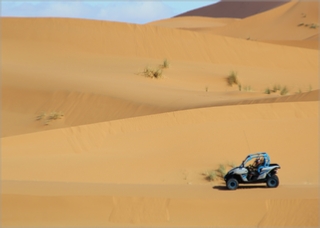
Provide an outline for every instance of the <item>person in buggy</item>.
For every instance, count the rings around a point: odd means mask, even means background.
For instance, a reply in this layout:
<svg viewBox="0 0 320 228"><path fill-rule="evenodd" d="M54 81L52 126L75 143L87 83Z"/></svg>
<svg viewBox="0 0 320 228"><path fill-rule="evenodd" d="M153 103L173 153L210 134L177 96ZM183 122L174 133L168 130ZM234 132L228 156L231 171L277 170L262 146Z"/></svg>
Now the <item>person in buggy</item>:
<svg viewBox="0 0 320 228"><path fill-rule="evenodd" d="M260 157L256 158L256 159L252 165L249 165L248 170L249 168L248 180L252 180L254 177L258 177L260 174L261 170L263 167L264 162L264 158L263 157Z"/></svg>

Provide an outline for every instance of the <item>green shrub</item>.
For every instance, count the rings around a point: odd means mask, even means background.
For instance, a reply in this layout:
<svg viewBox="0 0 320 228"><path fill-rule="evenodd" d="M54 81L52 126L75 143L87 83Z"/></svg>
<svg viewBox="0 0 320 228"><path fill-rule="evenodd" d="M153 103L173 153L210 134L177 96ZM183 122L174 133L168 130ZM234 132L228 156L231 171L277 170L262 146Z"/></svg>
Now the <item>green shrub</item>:
<svg viewBox="0 0 320 228"><path fill-rule="evenodd" d="M217 178L217 174L216 171L212 170L213 171L208 172L206 178L208 181L213 181Z"/></svg>
<svg viewBox="0 0 320 228"><path fill-rule="evenodd" d="M225 165L221 164L220 163L218 170L216 171L220 174L218 175L223 178L226 174L226 169Z"/></svg>
<svg viewBox="0 0 320 228"><path fill-rule="evenodd" d="M319 27L319 25L314 23L313 22L310 26L310 28L315 29Z"/></svg>
<svg viewBox="0 0 320 228"><path fill-rule="evenodd" d="M162 64L161 67L164 68L169 68L169 63L167 59L165 59Z"/></svg>
<svg viewBox="0 0 320 228"><path fill-rule="evenodd" d="M57 112L56 111L52 112L49 114L45 114L47 113L43 112L36 117L36 120L40 121L41 120L43 121L45 125L48 125L51 121L60 119L65 115L61 112Z"/></svg>
<svg viewBox="0 0 320 228"><path fill-rule="evenodd" d="M143 74L147 77L155 78L159 78L162 77L162 69L158 68L160 69L151 69L147 67L146 67L143 72Z"/></svg>
<svg viewBox="0 0 320 228"><path fill-rule="evenodd" d="M227 76L227 81L230 86L235 85L241 84L240 83L240 81L239 80L236 72L232 71L228 77Z"/></svg>
<svg viewBox="0 0 320 228"><path fill-rule="evenodd" d="M271 92L272 92L270 88L266 88L265 91L266 94L271 94Z"/></svg>
<svg viewBox="0 0 320 228"><path fill-rule="evenodd" d="M285 95L288 94L289 91L288 90L286 86L285 86L281 89L280 93L281 95Z"/></svg>

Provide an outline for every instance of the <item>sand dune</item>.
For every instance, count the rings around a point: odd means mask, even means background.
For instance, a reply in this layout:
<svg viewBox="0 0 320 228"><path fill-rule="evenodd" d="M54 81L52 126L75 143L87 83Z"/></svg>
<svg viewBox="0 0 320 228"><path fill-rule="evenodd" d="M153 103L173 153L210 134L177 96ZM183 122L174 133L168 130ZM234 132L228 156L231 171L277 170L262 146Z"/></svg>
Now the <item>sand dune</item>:
<svg viewBox="0 0 320 228"><path fill-rule="evenodd" d="M193 30L208 29L216 27L222 27L239 20L241 19L231 18L215 18L196 16L185 16L181 17L177 17L155 21L146 24L149 25L172 28L177 28Z"/></svg>
<svg viewBox="0 0 320 228"><path fill-rule="evenodd" d="M310 87L318 89L318 52L311 50L304 50L261 43L254 43L231 38L227 38L168 28L108 22L68 19L24 19L2 18L3 32L2 86L3 106L3 136L7 136L63 127L67 127L137 116L213 105L217 102L252 98L267 97L263 92L266 87L271 87L275 84L288 85L292 94L300 89L304 92ZM171 67L163 72L167 79L156 82L139 75L146 66L156 67L167 57L171 63ZM253 87L254 92L236 92L238 88L229 88L225 79L232 70L237 71L243 84ZM43 112L49 114L54 111L64 112L65 116L64 121L44 127L42 122L33 120ZM272 58L264 58L260 55L272 55ZM127 40L129 35L136 38ZM190 46L195 40L197 45ZM79 31L79 27L87 28ZM286 78L291 77L290 83ZM207 87L209 93L205 93ZM41 27L43 32L39 33Z"/></svg>
<svg viewBox="0 0 320 228"><path fill-rule="evenodd" d="M296 46L292 44L302 47L306 46L310 48L318 49L317 43L318 39L313 39L313 42L301 42L302 41L308 40L312 37L318 36L319 32L319 28L317 27L313 28L312 25L319 26L319 1L291 1L291 2L283 5L276 8L235 22L223 27L207 28L206 32L220 35L260 41L270 41L273 43L277 42L283 44L287 41L290 46ZM300 42L292 42L299 40Z"/></svg>
<svg viewBox="0 0 320 228"><path fill-rule="evenodd" d="M318 13L313 10L315 3L291 2L274 9L245 19L190 17L179 17L142 25L89 20L58 18L1 18L2 33L1 38L1 120L2 124L1 149L2 212L1 225L7 227L84 227L100 226L117 227L189 227L230 226L257 227L315 227L319 226L319 128L319 78L318 50L313 49L318 37L317 29L304 32L295 23L302 10L308 10L307 19L315 19ZM206 179L207 173L223 164L228 170L231 163L239 164L247 154L267 150L272 161L282 165L279 171L280 185L277 189L266 188L265 184L243 187L235 191L225 191L225 184L220 177L211 183ZM268 37L264 31L257 29L256 37L264 38L263 42L242 39L247 28L257 26L261 21L278 33ZM146 78L142 73L146 67L157 69L165 58L170 62L169 68L163 69L163 77L159 79ZM236 72L241 85L229 86L226 79L232 71ZM285 95L272 90L278 86L289 89ZM292 39L292 46L287 46L288 36ZM214 36L213 30L222 32Z"/></svg>
<svg viewBox="0 0 320 228"><path fill-rule="evenodd" d="M222 205L227 204L230 209L242 204L252 205L240 195L252 193L239 190L230 200L230 192L221 193L222 200L217 200L220 194L218 189L213 190L202 174L206 171L218 166L218 163L231 161L239 162L247 152L267 150L272 157L273 161L281 163L282 168L280 172L282 187L273 191L274 200L263 189L253 192L260 195L252 207L262 209L261 214L255 213L256 220L240 220L248 226L271 225L289 226L293 225L316 226L318 221L316 212L318 208L317 187L319 178L317 173L318 163L318 102L282 103L220 107L176 112L69 128L3 138L2 143L2 177L4 188L4 204L7 210L3 218L9 225L18 225L27 222L31 225L51 224L58 225L57 220L64 211L68 216L61 219L67 225L91 224L98 225L121 225L125 224L148 225L209 225L212 221L219 225L237 225L226 218ZM49 213L34 220L27 220L33 213L37 214L43 208ZM208 210L216 212L219 220L203 219ZM192 212L191 207L202 207L191 220L185 220ZM88 212L88 208L97 207L98 213ZM13 211L19 203L26 206L17 211ZM302 193L308 190L313 193L306 198ZM23 212L29 207L33 209L27 213ZM293 170L289 167L299 167L299 170ZM214 184L219 188L221 181ZM183 205L190 205L190 211ZM302 212L308 213L308 220ZM295 216L295 220L291 219L287 216ZM36 187L41 184L41 191ZM293 192L297 195L288 197ZM294 153L294 159L289 155ZM83 184L77 187L77 183ZM280 214L282 219L278 220Z"/></svg>
<svg viewBox="0 0 320 228"><path fill-rule="evenodd" d="M280 6L289 2L289 0L282 0L278 1L274 0L252 1L231 0L221 0L220 2L189 11L178 15L175 17L195 16L199 16L219 18L223 17L234 18L244 18L267 11Z"/></svg>
<svg viewBox="0 0 320 228"><path fill-rule="evenodd" d="M274 8L242 19L228 18L214 18L204 17L206 14L199 14L206 9L206 7L200 10L198 16L186 16L161 20L149 24L166 27L186 29L192 31L201 32L205 33L232 37L254 41L261 41L274 44L314 49L318 50L319 36L319 1L292 1ZM234 6L235 6L233 1L228 3ZM224 8L233 8L229 5Z"/></svg>

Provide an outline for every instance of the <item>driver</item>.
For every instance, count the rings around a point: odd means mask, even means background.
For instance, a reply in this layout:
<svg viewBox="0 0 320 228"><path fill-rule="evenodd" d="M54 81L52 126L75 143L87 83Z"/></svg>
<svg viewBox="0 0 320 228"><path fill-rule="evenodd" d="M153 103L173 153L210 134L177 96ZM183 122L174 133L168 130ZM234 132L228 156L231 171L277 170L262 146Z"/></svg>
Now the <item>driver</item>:
<svg viewBox="0 0 320 228"><path fill-rule="evenodd" d="M260 169L258 168L262 165L263 161L259 156L254 162L252 165L252 169L253 168L249 174L249 180L254 176L259 175L260 173Z"/></svg>
<svg viewBox="0 0 320 228"><path fill-rule="evenodd" d="M258 168L262 163L262 159L261 158L257 158L255 161L253 166L257 169L258 169Z"/></svg>

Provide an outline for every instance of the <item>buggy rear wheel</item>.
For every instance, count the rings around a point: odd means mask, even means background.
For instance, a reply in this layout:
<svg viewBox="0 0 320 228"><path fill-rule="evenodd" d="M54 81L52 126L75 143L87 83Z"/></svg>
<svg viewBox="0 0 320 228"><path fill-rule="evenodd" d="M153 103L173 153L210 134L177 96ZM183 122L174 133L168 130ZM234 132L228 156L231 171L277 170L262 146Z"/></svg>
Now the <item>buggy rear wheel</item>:
<svg viewBox="0 0 320 228"><path fill-rule="evenodd" d="M277 175L274 175L268 178L266 184L267 182L267 186L270 188L274 188L278 187L279 183L279 180Z"/></svg>
<svg viewBox="0 0 320 228"><path fill-rule="evenodd" d="M226 187L230 190L236 190L238 187L238 181L234 178L230 178L226 183Z"/></svg>

